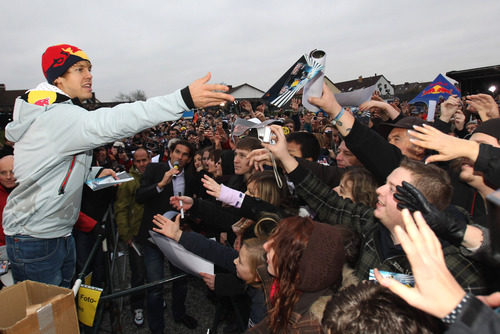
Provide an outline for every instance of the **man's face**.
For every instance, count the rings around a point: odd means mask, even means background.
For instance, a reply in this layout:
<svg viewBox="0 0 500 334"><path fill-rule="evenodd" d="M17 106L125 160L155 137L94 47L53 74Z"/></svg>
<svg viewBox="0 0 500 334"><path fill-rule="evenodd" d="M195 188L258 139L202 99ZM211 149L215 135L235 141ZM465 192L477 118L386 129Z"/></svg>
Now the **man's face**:
<svg viewBox="0 0 500 334"><path fill-rule="evenodd" d="M394 128L390 133L387 139L389 143L399 148L402 154L410 158L410 159L419 160L419 158L416 154L414 145L409 141L410 137L407 129L399 128Z"/></svg>
<svg viewBox="0 0 500 334"><path fill-rule="evenodd" d="M338 149L338 153L336 157L337 165L340 168L345 168L351 166L362 166L361 162L357 159L355 155L346 147L345 142L342 142L339 147Z"/></svg>
<svg viewBox="0 0 500 334"><path fill-rule="evenodd" d="M56 86L64 92L71 98L78 98L81 100L91 99L92 95L92 84L91 63L85 60L83 60L78 62L73 65L66 71L64 75L59 77L54 81L54 85Z"/></svg>
<svg viewBox="0 0 500 334"><path fill-rule="evenodd" d="M462 181L466 182L473 187L477 188L486 186L484 180L482 173L474 171L474 162L467 159L462 159L461 170L459 176ZM496 138L492 136L482 133L474 133L469 140L474 141L480 144L487 144L500 149L500 144Z"/></svg>
<svg viewBox="0 0 500 334"><path fill-rule="evenodd" d="M234 166L235 174L238 175L243 175L251 171L251 166L249 166L247 156L250 152L249 150L240 149L236 149L235 151L234 162Z"/></svg>
<svg viewBox="0 0 500 334"><path fill-rule="evenodd" d="M378 201L373 215L380 220L386 227L390 229L397 225L402 225L403 223L400 210L397 207L397 202L394 197L394 193L396 192L396 186L402 186L402 181L413 182L413 177L410 171L401 167L398 167L388 176L385 184L377 189L376 192L378 196Z"/></svg>
<svg viewBox="0 0 500 334"><path fill-rule="evenodd" d="M7 189L11 189L15 187L16 185L16 180L14 176L13 171L14 160L13 156L5 156L4 158L0 159L0 183L3 187Z"/></svg>
<svg viewBox="0 0 500 334"><path fill-rule="evenodd" d="M175 161L178 161L179 165L179 169L182 170L186 165L190 163L191 159L190 154L190 148L181 144L176 144L175 148L171 154L170 155L170 162L173 166Z"/></svg>
<svg viewBox="0 0 500 334"><path fill-rule="evenodd" d="M96 159L100 162L102 163L106 160L107 156L107 154L106 149L102 148L98 151Z"/></svg>
<svg viewBox="0 0 500 334"><path fill-rule="evenodd" d="M297 158L302 158L301 145L294 141L289 141L291 142L287 142L287 146L289 154Z"/></svg>
<svg viewBox="0 0 500 334"><path fill-rule="evenodd" d="M168 138L170 139L177 138L178 136L177 131L174 130L170 130L169 133Z"/></svg>
<svg viewBox="0 0 500 334"><path fill-rule="evenodd" d="M144 173L147 166L151 161L151 160L146 151L142 149L136 151L134 155L134 159L133 163L136 169L142 174Z"/></svg>

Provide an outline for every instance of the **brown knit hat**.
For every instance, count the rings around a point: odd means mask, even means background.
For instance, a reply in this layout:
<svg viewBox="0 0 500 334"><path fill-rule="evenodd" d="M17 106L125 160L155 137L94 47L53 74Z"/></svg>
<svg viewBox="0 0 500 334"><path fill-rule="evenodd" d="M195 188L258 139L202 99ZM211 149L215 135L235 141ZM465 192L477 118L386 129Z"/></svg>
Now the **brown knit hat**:
<svg viewBox="0 0 500 334"><path fill-rule="evenodd" d="M314 292L322 290L342 280L342 271L345 260L344 248L341 234L335 226L314 222L314 228L299 263L299 267L300 281L296 289L306 292Z"/></svg>

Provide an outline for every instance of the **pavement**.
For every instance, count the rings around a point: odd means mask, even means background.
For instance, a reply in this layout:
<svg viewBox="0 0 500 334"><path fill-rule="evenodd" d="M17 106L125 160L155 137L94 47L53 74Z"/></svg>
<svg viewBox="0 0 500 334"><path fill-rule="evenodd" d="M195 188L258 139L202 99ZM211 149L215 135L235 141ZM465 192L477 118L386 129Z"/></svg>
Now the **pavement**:
<svg viewBox="0 0 500 334"><path fill-rule="evenodd" d="M171 283L164 284L164 295L167 307L165 308L164 317L166 326L165 333L181 333L179 334L201 333L205 334L213 324L215 312L215 303L212 298L209 298L209 290L201 279L192 276L188 276L188 292L186 302L186 310L188 314L195 318L198 322L198 327L192 331L181 324L175 323L170 310L171 300ZM143 334L150 333L147 323L146 315L147 309L145 311L145 321L143 326L139 327L134 324L128 296L114 299L113 304L114 313L107 309L104 313L102 322L98 329L98 333L104 333ZM127 259L126 254L119 257L116 263L116 269L114 272L114 276L115 291L125 289L130 287L130 272ZM210 333L223 333L223 328L228 324L223 321L218 327L218 331ZM94 329L87 328L82 330L82 333L94 333ZM169 268L166 264L165 271L167 276L170 276ZM115 320L113 327L111 324L111 312Z"/></svg>

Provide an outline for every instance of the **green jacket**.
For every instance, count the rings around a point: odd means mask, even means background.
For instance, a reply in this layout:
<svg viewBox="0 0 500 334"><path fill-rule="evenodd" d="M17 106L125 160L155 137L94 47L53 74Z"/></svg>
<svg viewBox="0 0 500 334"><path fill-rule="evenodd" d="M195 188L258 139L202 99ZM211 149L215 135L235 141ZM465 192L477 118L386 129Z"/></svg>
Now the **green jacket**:
<svg viewBox="0 0 500 334"><path fill-rule="evenodd" d="M405 255L393 256L383 260L379 235L384 227L373 214L374 209L363 205L354 203L348 199L344 199L336 194L331 188L307 170L299 165L296 169L289 174L289 178L295 184L296 194L305 201L316 214L316 220L332 224L341 224L353 229L361 235L361 248L359 257L355 270L356 276L363 281L369 279L369 270L375 268L398 273L411 274L411 267ZM483 294L489 292L485 267L478 263L462 255L458 247L444 243L443 248L443 253L448 268L460 285L466 290L474 294Z"/></svg>
<svg viewBox="0 0 500 334"><path fill-rule="evenodd" d="M134 238L138 233L142 219L145 205L137 203L135 199L136 195L136 190L139 188L142 176L135 167L132 167L128 173L134 178L134 180L121 184L118 188L114 205L115 215L115 219L121 239L125 242Z"/></svg>

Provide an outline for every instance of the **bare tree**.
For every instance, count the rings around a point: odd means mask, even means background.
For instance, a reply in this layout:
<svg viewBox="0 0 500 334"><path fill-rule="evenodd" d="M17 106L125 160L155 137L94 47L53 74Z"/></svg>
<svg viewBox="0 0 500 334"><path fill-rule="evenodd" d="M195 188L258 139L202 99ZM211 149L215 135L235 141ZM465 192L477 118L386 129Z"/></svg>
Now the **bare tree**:
<svg viewBox="0 0 500 334"><path fill-rule="evenodd" d="M148 98L147 97L144 91L139 89L136 90L128 94L122 93L121 92L115 97L115 101L118 102L129 102L140 101L144 101Z"/></svg>

